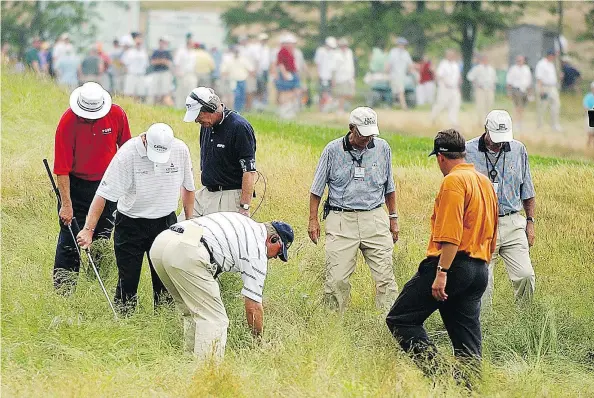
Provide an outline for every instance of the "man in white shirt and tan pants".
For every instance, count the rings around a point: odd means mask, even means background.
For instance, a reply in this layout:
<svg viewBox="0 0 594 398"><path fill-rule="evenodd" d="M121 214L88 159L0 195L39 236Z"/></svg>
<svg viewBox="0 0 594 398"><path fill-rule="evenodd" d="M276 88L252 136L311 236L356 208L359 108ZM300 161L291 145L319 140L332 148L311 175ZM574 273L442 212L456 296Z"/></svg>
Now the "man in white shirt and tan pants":
<svg viewBox="0 0 594 398"><path fill-rule="evenodd" d="M119 150L108 167L91 204L84 227L78 235L76 240L84 250L91 245L93 232L107 200L117 202L117 214L115 220L114 245L118 275L118 283L114 300L123 314L127 314L135 309L137 300L137 292L144 255L148 253L157 235L177 221L175 212L181 195L185 214L187 218L191 217L193 211L195 186L189 149L181 140L174 138L171 127L163 123L155 123L144 133L127 141ZM149 255L148 259L151 272L154 302L158 305L166 292L164 285L155 271Z"/></svg>
<svg viewBox="0 0 594 398"><path fill-rule="evenodd" d="M524 110L528 101L528 97L532 84L532 74L529 67L525 62L525 57L519 54L516 58L516 64L510 67L507 74L506 81L508 93L511 97L514 104L514 128L516 132L521 130Z"/></svg>
<svg viewBox="0 0 594 398"><path fill-rule="evenodd" d="M467 75L467 79L472 83L474 90L474 97L476 106L477 124L481 126L484 124L485 117L493 107L495 97L496 75L495 69L489 64L487 55L481 54L479 57L479 63L471 68Z"/></svg>
<svg viewBox="0 0 594 398"><path fill-rule="evenodd" d="M436 78L438 87L436 101L433 107L431 117L433 124L442 110L447 109L449 120L455 129L458 125L458 118L461 102L460 84L461 84L460 68L456 60L456 53L451 49L446 51L446 58L440 62L436 72Z"/></svg>
<svg viewBox="0 0 594 398"><path fill-rule="evenodd" d="M559 121L560 103L559 94L557 86L558 82L557 73L555 65L555 51L549 50L545 58L541 59L537 64L535 70L537 102L537 123L539 128L542 127L545 112L547 107L550 109L551 121L551 127L558 132L563 131Z"/></svg>

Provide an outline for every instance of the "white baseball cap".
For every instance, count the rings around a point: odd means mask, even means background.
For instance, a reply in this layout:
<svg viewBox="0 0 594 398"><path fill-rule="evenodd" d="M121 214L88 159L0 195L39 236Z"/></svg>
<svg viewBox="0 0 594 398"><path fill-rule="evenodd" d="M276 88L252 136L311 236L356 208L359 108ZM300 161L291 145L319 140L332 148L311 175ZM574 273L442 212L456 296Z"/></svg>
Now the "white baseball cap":
<svg viewBox="0 0 594 398"><path fill-rule="evenodd" d="M203 87L199 87L192 90L192 92L187 96L185 106L186 104L186 113L183 120L185 122L194 122L201 111L203 106L206 106L207 108L216 110L221 104L221 101L212 88Z"/></svg>
<svg viewBox="0 0 594 398"><path fill-rule="evenodd" d="M296 44L297 42L297 38L291 33L287 33L282 36L281 35L280 42L281 44L286 43L292 44Z"/></svg>
<svg viewBox="0 0 594 398"><path fill-rule="evenodd" d="M337 41L335 37L329 36L330 37L326 37L325 42L326 45L331 48L334 49L338 47Z"/></svg>
<svg viewBox="0 0 594 398"><path fill-rule="evenodd" d="M164 123L155 123L149 127L149 129L145 132L147 145L147 157L152 161L156 163L166 163L169 159L174 138L172 127Z"/></svg>
<svg viewBox="0 0 594 398"><path fill-rule="evenodd" d="M375 136L379 135L379 130L377 122L377 113L372 109L368 107L359 107L350 112L349 123L357 126L359 133L363 136Z"/></svg>
<svg viewBox="0 0 594 398"><path fill-rule="evenodd" d="M86 119L95 120L102 118L111 110L112 100L110 94L99 84L95 82L88 82L72 91L70 96L69 103L72 110L76 115Z"/></svg>
<svg viewBox="0 0 594 398"><path fill-rule="evenodd" d="M504 110L492 110L486 117L485 127L489 133L491 140L495 143L508 142L514 139L513 138L512 119L508 112Z"/></svg>

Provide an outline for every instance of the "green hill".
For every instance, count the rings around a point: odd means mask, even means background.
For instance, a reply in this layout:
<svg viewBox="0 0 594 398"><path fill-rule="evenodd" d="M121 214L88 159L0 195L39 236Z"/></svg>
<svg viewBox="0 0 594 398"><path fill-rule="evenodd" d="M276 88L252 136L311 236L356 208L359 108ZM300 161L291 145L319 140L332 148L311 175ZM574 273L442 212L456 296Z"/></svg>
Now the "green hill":
<svg viewBox="0 0 594 398"><path fill-rule="evenodd" d="M319 154L326 142L343 134L344 130L306 126L249 116L257 132L259 168L268 179L265 201L255 218L262 221L274 218L293 223L297 237L288 264L271 260L265 291L265 333L263 343L253 342L246 326L238 276L226 274L222 279L223 298L231 321L226 356L223 364L199 366L181 350L181 324L177 313L169 308L153 315L149 272L144 268L139 293L139 310L127 320L114 321L96 281L82 271L76 293L70 299L54 295L51 277L58 228L55 200L41 161L45 156L52 162L54 130L61 115L68 105L68 94L49 83L20 75L2 74L2 295L2 395L7 396L249 396L456 396L465 394L446 374L434 383L423 377L409 359L402 354L385 327L384 317L373 306L373 284L366 266L360 266L353 277L352 306L342 318L320 305L324 272L324 249L311 243L307 237L308 191ZM476 394L491 396L594 396L594 228L594 164L532 156L531 161L537 193L537 243L531 251L537 276L536 300L529 308L517 308L502 263L496 269L494 312L483 321L485 370ZM431 146L431 139L400 136L381 131L392 147L401 219L401 239L394 251L395 274L400 287L410 278L422 258L429 234L429 217L441 176L434 159L426 158ZM148 107L117 98L128 114L134 136L142 132L153 122L166 122L189 145L195 165L199 165L197 126L181 123L182 111ZM428 328L443 352L449 352L449 341L438 316L429 319ZM114 291L117 274L112 254L103 270L110 295ZM264 185L258 182L258 198L262 198ZM110 245L102 249L112 253Z"/></svg>

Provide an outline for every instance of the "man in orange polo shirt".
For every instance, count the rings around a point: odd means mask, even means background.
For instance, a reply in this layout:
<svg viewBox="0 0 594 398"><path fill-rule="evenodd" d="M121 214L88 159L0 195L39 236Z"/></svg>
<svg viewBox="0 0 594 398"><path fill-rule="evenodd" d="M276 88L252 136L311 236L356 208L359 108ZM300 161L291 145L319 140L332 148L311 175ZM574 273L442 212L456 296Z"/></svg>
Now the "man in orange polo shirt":
<svg viewBox="0 0 594 398"><path fill-rule="evenodd" d="M434 141L434 149L430 156L435 154L439 166L444 176L434 207L431 223L431 234L427 251L427 258L420 263L418 271L404 287L386 318L388 327L401 346L427 374L433 374L432 363L437 353L423 326L424 321L435 311L439 311L453 346L455 356L477 366L481 356L481 331L479 318L481 298L487 286L488 274L488 263L495 248L498 210L497 199L491 183L485 176L477 172L472 164L465 163L465 139L455 130L450 129L438 133Z"/></svg>

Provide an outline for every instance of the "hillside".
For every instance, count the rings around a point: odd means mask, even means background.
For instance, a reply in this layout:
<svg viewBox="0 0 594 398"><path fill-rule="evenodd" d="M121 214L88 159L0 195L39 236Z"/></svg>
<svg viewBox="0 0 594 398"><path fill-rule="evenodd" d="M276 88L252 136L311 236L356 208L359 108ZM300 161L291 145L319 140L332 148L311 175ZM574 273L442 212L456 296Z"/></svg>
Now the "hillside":
<svg viewBox="0 0 594 398"><path fill-rule="evenodd" d="M270 118L250 116L258 138L258 165L268 182L263 207L254 217L258 220L282 219L292 224L297 232L289 263L271 261L265 291L265 332L262 344L252 341L245 323L239 277L225 274L222 280L223 299L231 322L225 362L198 366L191 356L182 354L180 317L172 308L152 314L149 272L145 267L140 285L138 313L125 320L114 321L95 280L82 271L76 293L70 299L54 295L51 276L58 227L53 193L41 161L45 156L52 162L54 129L68 102L68 94L49 83L26 76L2 74L2 186L1 371L3 396L163 396L290 397L337 396L460 396L466 394L444 374L434 383L423 377L409 359L401 353L385 326L384 318L373 306L373 284L367 267L360 262L353 278L352 305L342 318L321 306L324 259L323 247L313 245L307 237L308 191L318 157L327 142L345 133L339 129L278 122ZM517 308L502 264L496 268L494 312L483 320L485 368L483 380L475 393L487 396L594 396L594 273L590 272L594 259L594 185L594 163L535 156L530 157L537 193L537 241L531 252L537 276L537 293L532 307ZM431 148L431 139L397 135L384 128L382 135L392 147L401 223L401 238L394 250L395 275L400 288L410 278L424 254L429 233L429 219L434 197L442 177L434 158L426 157ZM138 135L154 122L166 122L189 145L197 174L199 157L197 127L182 122L182 111L148 107L117 98L128 114L133 135ZM438 316L433 316L427 326L443 353L449 352L449 342ZM103 270L108 291L114 292L117 274L110 245L104 248L110 266ZM257 202L263 197L264 185L259 181Z"/></svg>

